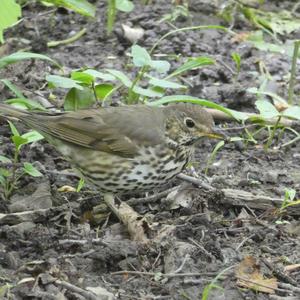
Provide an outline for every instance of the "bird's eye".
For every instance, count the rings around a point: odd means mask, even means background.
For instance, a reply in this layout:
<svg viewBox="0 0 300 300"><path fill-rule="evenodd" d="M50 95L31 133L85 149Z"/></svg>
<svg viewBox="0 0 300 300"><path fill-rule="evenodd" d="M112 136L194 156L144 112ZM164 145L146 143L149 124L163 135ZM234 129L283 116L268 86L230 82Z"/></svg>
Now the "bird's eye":
<svg viewBox="0 0 300 300"><path fill-rule="evenodd" d="M195 127L195 122L190 118L186 118L185 120L185 124L188 128L192 128Z"/></svg>

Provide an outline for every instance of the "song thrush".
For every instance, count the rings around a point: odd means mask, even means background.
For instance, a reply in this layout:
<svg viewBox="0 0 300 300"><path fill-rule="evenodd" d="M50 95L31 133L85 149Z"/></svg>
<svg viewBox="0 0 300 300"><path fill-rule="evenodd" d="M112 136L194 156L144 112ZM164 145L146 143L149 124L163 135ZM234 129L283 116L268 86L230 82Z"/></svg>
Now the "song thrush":
<svg viewBox="0 0 300 300"><path fill-rule="evenodd" d="M202 137L221 138L223 136L213 131L213 120L210 114L200 107L196 105L184 103L179 103L159 108L142 105L138 105L82 110L71 112L56 113L42 112L33 112L17 109L9 105L0 104L0 116L17 118L30 127L38 131L52 144L81 172L83 176L106 193L123 193L148 190L163 184L182 171L191 159L195 143Z"/></svg>

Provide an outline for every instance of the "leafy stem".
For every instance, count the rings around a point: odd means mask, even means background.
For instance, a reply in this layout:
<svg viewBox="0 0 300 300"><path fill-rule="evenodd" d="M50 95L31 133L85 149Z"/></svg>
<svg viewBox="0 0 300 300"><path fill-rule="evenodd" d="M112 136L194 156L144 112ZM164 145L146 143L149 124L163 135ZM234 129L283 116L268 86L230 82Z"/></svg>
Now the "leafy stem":
<svg viewBox="0 0 300 300"><path fill-rule="evenodd" d="M296 41L295 40L294 47L293 56L292 60L292 64L291 68L289 85L288 90L288 104L291 105L293 104L294 88L296 75L296 71L297 61L300 44L300 40Z"/></svg>
<svg viewBox="0 0 300 300"><path fill-rule="evenodd" d="M282 116L281 115L279 116L278 117L277 121L273 127L273 128L266 144L264 147L265 151L267 151L271 145L271 144L274 139L277 128L278 129L280 122Z"/></svg>
<svg viewBox="0 0 300 300"><path fill-rule="evenodd" d="M134 89L136 85L140 82L146 72L148 71L149 67L145 65L141 68L136 77L133 81L131 86L128 91L128 102L130 103L134 101L135 99L135 94Z"/></svg>

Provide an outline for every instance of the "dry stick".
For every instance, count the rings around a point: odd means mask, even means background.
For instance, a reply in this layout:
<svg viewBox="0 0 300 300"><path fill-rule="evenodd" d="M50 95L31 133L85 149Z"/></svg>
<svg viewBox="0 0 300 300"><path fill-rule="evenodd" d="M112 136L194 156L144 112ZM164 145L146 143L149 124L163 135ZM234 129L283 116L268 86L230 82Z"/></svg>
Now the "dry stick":
<svg viewBox="0 0 300 300"><path fill-rule="evenodd" d="M79 294L85 298L85 299L90 300L99 300L99 296L95 295L95 294L78 287L65 281L57 280L54 283L61 286L61 287L66 288L66 289Z"/></svg>
<svg viewBox="0 0 300 300"><path fill-rule="evenodd" d="M131 208L127 203L123 202L121 202L121 204L117 206L114 202L114 198L113 194L109 193L105 193L104 196L104 201L106 204L110 209L127 228L129 234L134 241L143 242L143 243L148 241L147 237L144 231L143 222L142 218L140 218L140 215Z"/></svg>
<svg viewBox="0 0 300 300"><path fill-rule="evenodd" d="M280 279L280 280L290 284L294 286L297 286L297 282L289 276L285 274L280 270L272 265L267 259L263 258L262 259L263 263L272 271L272 273L276 275L276 277Z"/></svg>
<svg viewBox="0 0 300 300"><path fill-rule="evenodd" d="M203 181L193 177L189 176L185 174L181 173L182 174L177 175L177 179L178 178L185 181L189 182L203 188L207 190L216 190L216 189L207 183L203 182Z"/></svg>
<svg viewBox="0 0 300 300"><path fill-rule="evenodd" d="M266 285L267 284L262 284L257 281L256 281L246 278L240 276L236 276L236 278L242 282L247 282L255 285L258 286L269 289L275 291L286 293L287 291L282 289Z"/></svg>
<svg viewBox="0 0 300 300"><path fill-rule="evenodd" d="M300 287L294 286L290 284L279 282L279 286L286 289L294 292L298 294L300 294Z"/></svg>
<svg viewBox="0 0 300 300"><path fill-rule="evenodd" d="M141 198L134 198L130 199L127 201L125 202L129 205L135 205L146 204L155 202L168 195L172 192L178 189L177 185L176 187L171 188L147 197Z"/></svg>
<svg viewBox="0 0 300 300"><path fill-rule="evenodd" d="M200 244L196 241L191 238L188 238L188 240L198 247L204 254L205 255L213 261L214 260L214 256L210 253Z"/></svg>
<svg viewBox="0 0 300 300"><path fill-rule="evenodd" d="M111 275L131 275L138 275L155 276L158 274L163 277L191 277L196 276L194 277L203 276L209 276L213 277L217 275L217 273L176 273L165 273L167 274L156 272L158 273L152 272L150 272L134 271L125 270L123 271L112 272Z"/></svg>
<svg viewBox="0 0 300 300"><path fill-rule="evenodd" d="M179 174L177 177L181 179L213 192L218 192L224 196L218 198L218 202L226 205L244 207L249 207L255 209L267 210L270 209L280 208L283 202L283 200L279 198L275 198L269 197L265 195L255 195L249 192L241 190L233 189L217 189L207 184L196 178L183 174ZM287 214L292 215L300 215L300 205L288 207L286 209Z"/></svg>

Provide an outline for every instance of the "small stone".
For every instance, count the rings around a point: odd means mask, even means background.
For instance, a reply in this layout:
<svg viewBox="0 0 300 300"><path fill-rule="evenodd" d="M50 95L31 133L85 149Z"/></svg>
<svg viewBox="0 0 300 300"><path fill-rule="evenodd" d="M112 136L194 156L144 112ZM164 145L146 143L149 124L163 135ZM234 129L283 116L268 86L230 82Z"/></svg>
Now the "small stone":
<svg viewBox="0 0 300 300"><path fill-rule="evenodd" d="M31 210L33 210L51 208L52 206L52 200L50 190L49 182L42 182L44 183L39 184L35 192L31 195L26 196L18 195L14 195L11 200L12 203L8 206L10 212L21 212Z"/></svg>
<svg viewBox="0 0 300 300"><path fill-rule="evenodd" d="M264 181L268 183L274 183L274 184L278 182L278 178L279 174L278 171L275 171L271 170L267 172L266 172L263 177Z"/></svg>

